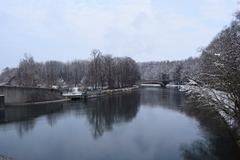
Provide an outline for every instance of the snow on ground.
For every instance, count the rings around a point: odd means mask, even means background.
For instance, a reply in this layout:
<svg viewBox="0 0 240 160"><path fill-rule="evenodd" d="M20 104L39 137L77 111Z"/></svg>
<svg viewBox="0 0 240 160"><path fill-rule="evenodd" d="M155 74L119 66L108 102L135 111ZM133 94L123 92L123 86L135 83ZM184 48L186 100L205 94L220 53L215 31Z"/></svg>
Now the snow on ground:
<svg viewBox="0 0 240 160"><path fill-rule="evenodd" d="M207 88L197 86L189 85L183 85L180 87L180 91L182 91L186 93L187 95L196 97L201 101L203 101L203 103L207 103L210 105L215 106L215 108L219 113L225 120L230 126L230 127L234 127L234 121L233 116L230 116L233 114L231 109L234 108L234 103L227 97L229 97L227 93L225 92Z"/></svg>
<svg viewBox="0 0 240 160"><path fill-rule="evenodd" d="M74 89L73 87L71 92L63 93L63 96L70 96L75 95L79 95L79 96L83 94L81 91L80 92L78 87L74 87Z"/></svg>
<svg viewBox="0 0 240 160"><path fill-rule="evenodd" d="M141 84L141 86L150 87L157 87L162 85L159 84Z"/></svg>

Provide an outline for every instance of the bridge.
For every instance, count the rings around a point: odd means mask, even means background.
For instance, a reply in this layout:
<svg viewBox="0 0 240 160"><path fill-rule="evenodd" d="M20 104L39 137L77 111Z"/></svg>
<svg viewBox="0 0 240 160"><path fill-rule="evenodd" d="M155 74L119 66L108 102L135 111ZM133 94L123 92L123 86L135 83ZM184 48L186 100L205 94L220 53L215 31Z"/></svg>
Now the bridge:
<svg viewBox="0 0 240 160"><path fill-rule="evenodd" d="M171 80L162 81L158 80L142 80L138 82L140 85L144 84L142 85L147 84L156 84L161 86L162 87L167 87L165 86L171 82Z"/></svg>

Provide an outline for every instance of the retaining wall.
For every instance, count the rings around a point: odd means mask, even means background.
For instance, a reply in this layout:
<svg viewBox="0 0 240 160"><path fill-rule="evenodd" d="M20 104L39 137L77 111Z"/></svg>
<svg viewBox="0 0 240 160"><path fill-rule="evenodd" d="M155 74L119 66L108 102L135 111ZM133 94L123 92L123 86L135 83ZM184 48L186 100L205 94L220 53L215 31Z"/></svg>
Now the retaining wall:
<svg viewBox="0 0 240 160"><path fill-rule="evenodd" d="M4 95L5 97L5 104L8 105L22 104L27 103L31 103L49 101L58 100L63 98L61 92L58 90L54 89L36 88L19 87L5 86L0 86L0 95Z"/></svg>

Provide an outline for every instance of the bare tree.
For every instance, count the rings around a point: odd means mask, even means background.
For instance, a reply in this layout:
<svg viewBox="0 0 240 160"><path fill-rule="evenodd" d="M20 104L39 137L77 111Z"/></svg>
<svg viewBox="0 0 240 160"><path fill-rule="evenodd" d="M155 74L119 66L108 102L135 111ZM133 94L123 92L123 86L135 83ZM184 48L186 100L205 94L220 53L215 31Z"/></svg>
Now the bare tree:
<svg viewBox="0 0 240 160"><path fill-rule="evenodd" d="M17 79L18 85L23 86L29 87L33 87L37 86L39 79L38 69L36 64L32 56L27 56L29 55L25 54L25 58L20 61L17 73Z"/></svg>
<svg viewBox="0 0 240 160"><path fill-rule="evenodd" d="M225 99L219 98L219 96L216 96L216 102L220 109L226 114L231 117L235 119L239 127L240 123L240 53L240 33L239 35L240 29L240 14L239 11L236 15L236 19L233 21L229 27L225 29L216 36L209 46L204 49L201 58L201 66L200 79L203 84L208 87L214 89L219 90L226 93Z"/></svg>

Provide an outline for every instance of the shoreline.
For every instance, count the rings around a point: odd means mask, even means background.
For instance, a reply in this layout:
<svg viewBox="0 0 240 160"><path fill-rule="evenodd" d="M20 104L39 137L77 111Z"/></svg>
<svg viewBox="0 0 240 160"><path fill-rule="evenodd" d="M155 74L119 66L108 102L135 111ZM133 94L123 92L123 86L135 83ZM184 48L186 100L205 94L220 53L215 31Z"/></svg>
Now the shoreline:
<svg viewBox="0 0 240 160"><path fill-rule="evenodd" d="M87 95L85 96L87 97L78 96L71 98L65 96L65 98L63 95L62 99L53 100L49 101L35 102L19 103L9 104L5 104L5 106L0 109L3 109L4 111L4 108L13 107L19 106L19 107L23 106L38 105L46 104L61 103L73 100L80 99L78 100L87 99L92 99L100 97L108 96L116 94L126 93L127 92L131 92L141 87L137 86L129 87L114 89L100 90L96 92L96 91L91 93Z"/></svg>
<svg viewBox="0 0 240 160"><path fill-rule="evenodd" d="M101 94L90 95L86 98L93 98L105 96L111 95L124 93L134 91L132 90L139 89L139 86L132 86L134 87L129 87L114 89L101 90L100 93Z"/></svg>
<svg viewBox="0 0 240 160"><path fill-rule="evenodd" d="M206 88L202 88L197 86L185 85L181 85L179 90L180 92L184 92L188 98L193 99L195 99L201 103L211 106L213 106L213 108L223 121L229 129L234 140L237 145L239 150L240 150L240 130L239 126L234 125L234 120L230 117L222 112L220 108L219 110L218 107L221 108L216 104L215 104L210 100L214 101L216 97L217 96L221 96L219 97L225 96L223 92L214 90L215 91L210 91L210 89ZM213 92L215 93L212 93Z"/></svg>
<svg viewBox="0 0 240 160"><path fill-rule="evenodd" d="M140 88L139 86L135 85L136 86L122 88L112 89L100 90L92 91L88 91L86 94L82 95L73 95L75 94L67 96L65 97L71 100L84 100L82 99L86 100L100 97L108 96L112 95L125 93L134 91L135 90Z"/></svg>

